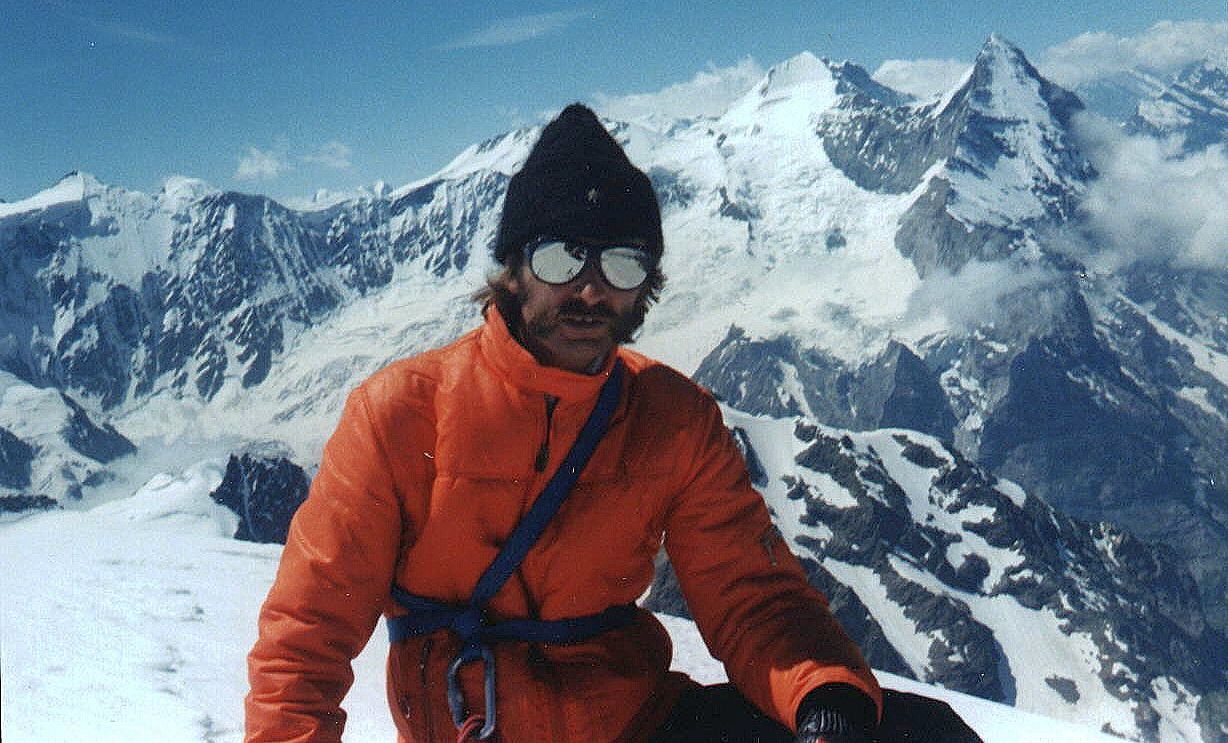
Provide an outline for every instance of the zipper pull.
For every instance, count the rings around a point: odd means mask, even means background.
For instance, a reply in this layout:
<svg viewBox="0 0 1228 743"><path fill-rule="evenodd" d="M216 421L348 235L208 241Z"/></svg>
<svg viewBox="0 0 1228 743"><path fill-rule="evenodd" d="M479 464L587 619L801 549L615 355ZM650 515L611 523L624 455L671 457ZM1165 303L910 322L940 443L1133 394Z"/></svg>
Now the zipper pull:
<svg viewBox="0 0 1228 743"><path fill-rule="evenodd" d="M536 472L544 472L549 461L550 454L549 445L553 411L559 399L548 394L545 395L546 415L546 419L545 434L535 458L534 467Z"/></svg>

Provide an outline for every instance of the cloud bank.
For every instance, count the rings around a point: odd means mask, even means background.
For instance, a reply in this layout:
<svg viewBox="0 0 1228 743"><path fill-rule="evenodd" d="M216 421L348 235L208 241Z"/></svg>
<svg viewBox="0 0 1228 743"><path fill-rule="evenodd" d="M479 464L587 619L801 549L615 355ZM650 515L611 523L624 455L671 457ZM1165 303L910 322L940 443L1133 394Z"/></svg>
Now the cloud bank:
<svg viewBox="0 0 1228 743"><path fill-rule="evenodd" d="M1041 323L1043 317L1055 311L1062 299L1060 276L1052 269L1041 264L1023 265L1014 261L1006 260L989 262L973 261L966 264L956 274L946 270L935 271L919 283L908 299L905 323L925 327L932 317L942 317L948 327L967 330L1002 321L1020 322L1026 312L1031 321Z"/></svg>
<svg viewBox="0 0 1228 743"><path fill-rule="evenodd" d="M910 94L920 99L927 99L941 95L957 85L972 66L968 63L952 59L934 59L906 60L890 59L884 61L872 75L874 80L895 90Z"/></svg>
<svg viewBox="0 0 1228 743"><path fill-rule="evenodd" d="M1182 268L1228 269L1228 188L1228 150L1221 144L1196 153L1182 154L1180 140L1124 135L1119 128L1104 119L1087 114L1076 118L1079 146L1097 169L1100 176L1090 186L1084 202L1090 241L1088 264L1098 271L1111 271L1136 262L1156 262Z"/></svg>
<svg viewBox="0 0 1228 743"><path fill-rule="evenodd" d="M718 116L762 79L767 72L749 56L729 66L721 68L711 64L688 81L671 85L657 92L620 95L597 93L594 97L594 107L603 115L611 119L630 121L650 116L671 119L701 116Z"/></svg>
<svg viewBox="0 0 1228 743"><path fill-rule="evenodd" d="M1137 36L1121 37L1104 32L1085 33L1048 49L1042 54L1040 68L1043 74L1061 85L1070 88L1140 67L1162 73L1169 73L1182 66L1206 57L1223 58L1228 52L1228 22L1185 21L1181 22L1161 21Z"/></svg>

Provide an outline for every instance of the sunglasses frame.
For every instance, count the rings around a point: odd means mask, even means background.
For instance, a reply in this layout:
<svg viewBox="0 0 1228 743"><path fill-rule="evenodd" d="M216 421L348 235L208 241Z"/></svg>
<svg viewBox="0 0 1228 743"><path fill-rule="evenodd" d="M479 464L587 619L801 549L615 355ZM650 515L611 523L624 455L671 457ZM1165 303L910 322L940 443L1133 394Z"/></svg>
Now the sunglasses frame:
<svg viewBox="0 0 1228 743"><path fill-rule="evenodd" d="M554 286L563 286L574 281L582 275L590 264L595 264L602 281L611 288L620 291L633 291L642 288L652 274L651 257L645 247L632 243L589 243L579 240L542 237L526 244L522 250L524 262L533 276L544 283ZM562 244L569 253L576 247L584 251L584 261L573 277L563 281L551 281L539 275L533 264L533 258L541 248L552 243ZM613 283L606 274L601 257L607 250L620 248L635 250L643 255L644 277L633 286L624 288Z"/></svg>

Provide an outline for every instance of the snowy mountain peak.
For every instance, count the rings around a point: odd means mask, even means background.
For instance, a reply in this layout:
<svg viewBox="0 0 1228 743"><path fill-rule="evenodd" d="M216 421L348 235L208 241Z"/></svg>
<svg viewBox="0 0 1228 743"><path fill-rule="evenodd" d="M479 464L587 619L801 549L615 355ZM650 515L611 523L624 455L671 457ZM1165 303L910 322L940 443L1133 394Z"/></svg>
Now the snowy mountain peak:
<svg viewBox="0 0 1228 743"><path fill-rule="evenodd" d="M425 179L411 183L389 194L389 198L394 200L431 182L441 180L458 180L483 171L502 173L509 176L520 168L541 131L541 125L514 130L488 139L465 149L437 173Z"/></svg>
<svg viewBox="0 0 1228 743"><path fill-rule="evenodd" d="M826 61L817 57L807 50L769 69L764 78L756 88L759 95L766 97L786 92L801 85L827 83L833 80L832 70Z"/></svg>
<svg viewBox="0 0 1228 743"><path fill-rule="evenodd" d="M165 180L157 197L162 207L168 211L177 211L189 204L211 194L217 193L217 190L202 180L180 175L172 175Z"/></svg>
<svg viewBox="0 0 1228 743"><path fill-rule="evenodd" d="M804 52L771 68L757 85L732 105L722 118L722 122L731 128L760 126L779 132L807 132L813 118L837 103L840 98L837 79L828 63L808 52Z"/></svg>
<svg viewBox="0 0 1228 743"><path fill-rule="evenodd" d="M104 190L107 186L104 184L92 174L87 172L74 170L64 175L53 188L66 188L79 189L83 197L90 194Z"/></svg>
<svg viewBox="0 0 1228 743"><path fill-rule="evenodd" d="M1067 219L1074 211L1074 200L1093 171L1068 136L1070 117L1084 106L1077 97L1042 77L1019 48L996 33L987 39L963 85L930 113L939 128L954 127L954 146L940 177L946 185L931 194L961 225L983 224L1004 230L1005 242L990 250L974 252L985 260L1013 253L1020 245L1026 225L1046 218ZM978 236L974 242L988 244L986 236ZM963 264L947 262L948 268Z"/></svg>
<svg viewBox="0 0 1228 743"><path fill-rule="evenodd" d="M991 32L984 43L981 50L978 55L978 58L985 56L1003 56L1021 59L1025 56L1019 47L997 32Z"/></svg>
<svg viewBox="0 0 1228 743"><path fill-rule="evenodd" d="M1064 122L1069 112L1078 107L1077 99L1044 79L1019 48L996 33L989 37L976 57L972 70L961 91L951 98L949 105L960 105L967 101L987 115L1003 118L1018 118L1021 114L1030 119L1058 119Z"/></svg>
<svg viewBox="0 0 1228 743"><path fill-rule="evenodd" d="M13 215L42 210L61 205L80 203L90 196L104 192L108 188L91 174L78 171L71 171L60 179L56 184L26 199L10 203L0 204L0 219Z"/></svg>

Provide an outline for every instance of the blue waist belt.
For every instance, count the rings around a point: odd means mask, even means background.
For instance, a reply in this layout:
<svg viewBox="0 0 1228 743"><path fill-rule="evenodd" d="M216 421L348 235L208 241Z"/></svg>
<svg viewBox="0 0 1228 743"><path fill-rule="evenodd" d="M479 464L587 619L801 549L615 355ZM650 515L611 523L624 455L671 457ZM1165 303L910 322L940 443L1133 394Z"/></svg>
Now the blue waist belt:
<svg viewBox="0 0 1228 743"><path fill-rule="evenodd" d="M460 652L447 670L447 698L454 722L459 729L465 721L465 703L458 677L460 668L472 661L483 660L485 669L485 723L478 737L484 740L494 731L496 722L495 665L491 643L508 640L552 644L566 644L584 641L609 630L625 626L634 621L637 611L635 604L616 605L596 614L558 620L513 619L489 624L483 610L472 604L462 606L445 604L411 594L394 585L391 595L398 604L412 613L387 620L390 642L397 643L411 637L428 634L445 628L454 631L463 642Z"/></svg>
<svg viewBox="0 0 1228 743"><path fill-rule="evenodd" d="M602 386L596 403L577 439L544 489L512 532L500 552L479 579L467 605L452 605L412 594L394 585L391 590L393 600L408 611L407 615L390 618L387 623L391 643L445 629L455 631L463 643L460 652L448 669L448 701L454 722L460 729L465 723L465 703L457 672L467 663L481 659L485 667L485 720L477 738L484 740L492 735L496 726L495 667L491 643L509 640L556 644L581 642L603 632L632 623L637 613L634 604L617 605L592 615L559 620L512 619L493 623L487 620L486 605L519 566L571 490L604 434L619 400L623 367L617 359L608 378Z"/></svg>

